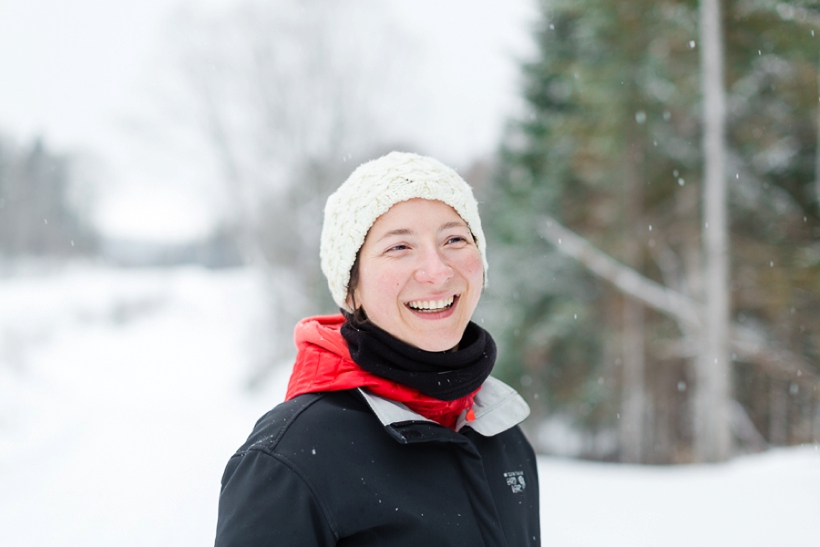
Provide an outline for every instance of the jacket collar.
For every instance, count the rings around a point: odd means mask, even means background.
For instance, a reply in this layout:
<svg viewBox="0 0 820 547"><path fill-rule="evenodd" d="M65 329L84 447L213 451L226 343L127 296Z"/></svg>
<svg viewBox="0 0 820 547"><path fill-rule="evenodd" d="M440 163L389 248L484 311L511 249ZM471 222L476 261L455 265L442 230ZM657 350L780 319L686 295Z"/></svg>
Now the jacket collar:
<svg viewBox="0 0 820 547"><path fill-rule="evenodd" d="M521 423L530 413L529 407L522 397L511 387L497 379L488 377L477 394L472 408L476 418L471 422L466 420L466 411L457 419L456 432L466 425L485 437L494 436ZM387 426L403 422L434 422L411 410L404 404L375 395L363 388L359 388L366 401L383 425Z"/></svg>

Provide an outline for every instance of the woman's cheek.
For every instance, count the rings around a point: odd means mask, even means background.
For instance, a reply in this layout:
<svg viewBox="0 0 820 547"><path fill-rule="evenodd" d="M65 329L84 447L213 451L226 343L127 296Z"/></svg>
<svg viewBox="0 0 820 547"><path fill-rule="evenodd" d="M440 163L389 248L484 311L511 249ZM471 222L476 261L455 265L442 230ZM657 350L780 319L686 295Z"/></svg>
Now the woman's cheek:
<svg viewBox="0 0 820 547"><path fill-rule="evenodd" d="M382 304L394 299L400 290L401 284L399 280L388 272L384 272L383 275L374 280L373 286L375 287L376 294L374 295L379 301Z"/></svg>
<svg viewBox="0 0 820 547"><path fill-rule="evenodd" d="M477 253L471 257L465 265L465 270L472 275L478 274L483 275L483 264L479 254Z"/></svg>

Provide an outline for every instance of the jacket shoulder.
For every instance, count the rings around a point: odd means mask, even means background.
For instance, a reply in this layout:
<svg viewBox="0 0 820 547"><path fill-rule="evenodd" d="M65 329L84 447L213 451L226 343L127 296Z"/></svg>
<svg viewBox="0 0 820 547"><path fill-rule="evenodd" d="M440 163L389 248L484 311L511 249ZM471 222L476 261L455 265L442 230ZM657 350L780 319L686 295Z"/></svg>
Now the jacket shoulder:
<svg viewBox="0 0 820 547"><path fill-rule="evenodd" d="M311 408L322 405L323 394L312 394L299 397L279 405L260 418L249 438L230 459L223 474L218 510L216 547L259 547L270 545L309 547L327 547L336 544L339 536L337 527L314 482L292 459L278 454L277 449L283 438L288 438L288 433Z"/></svg>
<svg viewBox="0 0 820 547"><path fill-rule="evenodd" d="M301 437L304 432L312 430L321 429L329 423L339 423L339 410L350 411L350 417L365 409L363 402L349 391L334 392L312 393L301 395L278 405L261 417L257 422L245 443L237 450L236 455L243 455L248 452L256 450L273 454L285 438L293 442L293 437Z"/></svg>

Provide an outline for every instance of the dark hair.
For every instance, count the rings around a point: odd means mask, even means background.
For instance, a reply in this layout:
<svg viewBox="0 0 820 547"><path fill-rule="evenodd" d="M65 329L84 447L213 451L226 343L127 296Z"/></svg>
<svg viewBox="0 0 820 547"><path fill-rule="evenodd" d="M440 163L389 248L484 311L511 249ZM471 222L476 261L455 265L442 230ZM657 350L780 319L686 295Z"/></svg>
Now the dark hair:
<svg viewBox="0 0 820 547"><path fill-rule="evenodd" d="M355 290L357 289L359 282L359 270L361 249L358 250L355 259L350 271L347 293L347 298L353 308L352 319L356 322L360 323L368 321L366 313L362 306L357 306L355 298Z"/></svg>

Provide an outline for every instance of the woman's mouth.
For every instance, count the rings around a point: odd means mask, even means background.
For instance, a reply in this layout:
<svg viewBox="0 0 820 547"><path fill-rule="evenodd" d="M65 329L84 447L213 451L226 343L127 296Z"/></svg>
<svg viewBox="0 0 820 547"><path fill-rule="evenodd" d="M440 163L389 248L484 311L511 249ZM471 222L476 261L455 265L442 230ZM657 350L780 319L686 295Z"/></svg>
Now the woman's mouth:
<svg viewBox="0 0 820 547"><path fill-rule="evenodd" d="M450 309L454 304L459 295L453 295L446 298L435 300L417 300L406 303L406 306L415 311L423 313L438 313Z"/></svg>

